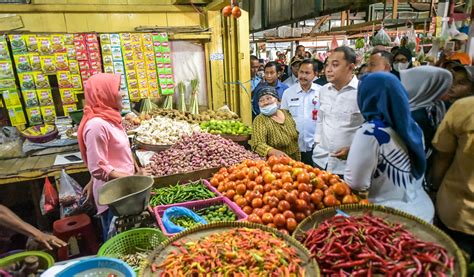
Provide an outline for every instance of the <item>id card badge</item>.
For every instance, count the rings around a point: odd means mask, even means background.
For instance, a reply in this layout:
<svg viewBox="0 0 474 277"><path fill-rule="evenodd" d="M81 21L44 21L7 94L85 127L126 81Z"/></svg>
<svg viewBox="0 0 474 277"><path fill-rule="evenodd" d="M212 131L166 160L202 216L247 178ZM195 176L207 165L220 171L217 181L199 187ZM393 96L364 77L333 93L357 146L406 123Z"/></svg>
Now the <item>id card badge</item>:
<svg viewBox="0 0 474 277"><path fill-rule="evenodd" d="M312 118L315 122L317 119L317 117L320 106L320 103L316 97L315 98L314 97L312 101L313 107L312 114Z"/></svg>

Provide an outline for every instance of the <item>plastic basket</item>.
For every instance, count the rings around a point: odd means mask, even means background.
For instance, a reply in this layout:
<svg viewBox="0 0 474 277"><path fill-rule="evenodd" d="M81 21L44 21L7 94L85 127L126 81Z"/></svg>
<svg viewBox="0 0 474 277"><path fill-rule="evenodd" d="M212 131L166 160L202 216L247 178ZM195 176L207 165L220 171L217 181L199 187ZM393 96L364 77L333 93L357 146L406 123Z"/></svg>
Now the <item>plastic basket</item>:
<svg viewBox="0 0 474 277"><path fill-rule="evenodd" d="M162 221L161 217L162 217L166 209L170 207L184 207L196 211L208 207L215 205L222 204L228 206L231 210L237 217L237 221L242 221L247 219L248 215L241 210L237 205L225 197L218 197L220 198L215 198L204 200L194 201L181 203L165 206L158 206L154 208L154 213L158 223L164 235L170 237L175 235L178 233L168 233L165 228Z"/></svg>
<svg viewBox="0 0 474 277"><path fill-rule="evenodd" d="M203 200L196 200L199 201L203 201L211 199L215 199L223 196L222 195L216 188L215 188L211 185L209 181L205 180L201 180L204 185L205 186L216 195L216 197ZM189 202L176 203L167 205L163 205L155 206L164 210L165 209L177 205L175 204L180 204L194 202L196 201L187 201ZM190 184L190 183L186 184L183 184L183 186ZM153 197L153 193L152 191L152 195ZM160 188L159 186L158 188Z"/></svg>
<svg viewBox="0 0 474 277"><path fill-rule="evenodd" d="M133 277L137 275L130 266L124 262L120 260L112 258L104 257L99 257L80 261L70 266L65 269L57 274L56 277L68 277L80 274L86 271L96 269L101 271L101 274L104 274L104 276L109 276L110 270L114 270L119 272L125 275L125 277Z"/></svg>
<svg viewBox="0 0 474 277"><path fill-rule="evenodd" d="M45 269L43 270L50 268L54 263L54 258L50 255L47 253L39 251L26 251L24 252L16 253L5 257L1 259L0 260L0 268L2 268L7 266L18 261L20 261L29 256L34 256L38 257L39 263L39 269Z"/></svg>
<svg viewBox="0 0 474 277"><path fill-rule="evenodd" d="M104 243L98 251L97 256L117 257L118 255L127 254L132 254L136 252L136 247L144 249L148 249L157 247L160 243L167 239L159 229L153 228L139 228L131 230L119 234L111 238Z"/></svg>

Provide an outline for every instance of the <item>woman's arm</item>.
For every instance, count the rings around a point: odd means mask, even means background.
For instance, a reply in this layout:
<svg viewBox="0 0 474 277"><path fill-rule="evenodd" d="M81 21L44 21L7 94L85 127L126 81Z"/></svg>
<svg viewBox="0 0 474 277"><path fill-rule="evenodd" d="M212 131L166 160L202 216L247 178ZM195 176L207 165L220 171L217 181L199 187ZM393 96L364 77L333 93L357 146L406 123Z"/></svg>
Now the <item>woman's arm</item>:
<svg viewBox="0 0 474 277"><path fill-rule="evenodd" d="M374 171L375 172L378 162L378 145L377 141L373 135L367 134L360 128L356 133L350 148L347 161L344 177L345 180L352 189L358 191L365 191L369 189Z"/></svg>
<svg viewBox="0 0 474 277"><path fill-rule="evenodd" d="M24 235L33 237L39 243L51 250L53 246L58 247L66 246L67 244L63 241L54 236L46 234L29 224L20 219L16 214L6 207L0 204L0 226L2 226Z"/></svg>
<svg viewBox="0 0 474 277"><path fill-rule="evenodd" d="M454 153L447 153L443 152L435 151L433 162L433 167L431 170L431 183L433 187L433 189L437 190L440 186L445 175L451 165L452 161L454 157Z"/></svg>

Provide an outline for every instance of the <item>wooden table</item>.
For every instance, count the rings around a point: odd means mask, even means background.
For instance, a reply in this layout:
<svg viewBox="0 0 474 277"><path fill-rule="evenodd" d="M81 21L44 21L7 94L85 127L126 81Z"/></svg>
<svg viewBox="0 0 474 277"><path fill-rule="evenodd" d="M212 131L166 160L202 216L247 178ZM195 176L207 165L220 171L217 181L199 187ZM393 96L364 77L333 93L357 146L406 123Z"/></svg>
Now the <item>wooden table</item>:
<svg viewBox="0 0 474 277"><path fill-rule="evenodd" d="M47 177L55 177L55 179L59 178L62 169L65 169L68 174L80 173L89 171L88 170L84 163L68 165L59 165L55 166L54 164L57 154L51 154L39 156L33 156L21 158L2 160L0 160L0 185L26 181L30 181L40 179Z"/></svg>

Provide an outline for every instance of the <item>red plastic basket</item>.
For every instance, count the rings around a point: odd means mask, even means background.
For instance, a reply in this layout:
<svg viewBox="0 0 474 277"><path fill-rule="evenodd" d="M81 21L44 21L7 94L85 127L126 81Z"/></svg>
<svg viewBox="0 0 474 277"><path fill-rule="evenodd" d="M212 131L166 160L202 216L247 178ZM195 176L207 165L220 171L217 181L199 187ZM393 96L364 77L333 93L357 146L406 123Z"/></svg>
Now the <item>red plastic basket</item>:
<svg viewBox="0 0 474 277"><path fill-rule="evenodd" d="M205 180L202 180L202 183L217 196L215 197L210 199L215 199L223 196L218 190L211 185L209 181ZM195 202L197 201L189 201L187 202L177 203L166 205L160 205L155 207L155 208L158 207L161 209L165 209L176 205L177 204L190 203ZM199 201L203 201L210 200L208 199L204 199L206 200L196 200ZM189 184L183 184L183 186L187 185Z"/></svg>
<svg viewBox="0 0 474 277"><path fill-rule="evenodd" d="M184 207L194 211L198 210L215 205L219 204L223 204L229 207L232 211L237 217L237 221L242 221L247 219L248 215L241 210L240 207L225 197L214 198L205 200L193 201L164 206L158 206L154 208L154 213L158 223L164 235L169 236L169 237L173 236L178 233L168 233L162 222L161 218L167 208L172 207Z"/></svg>

